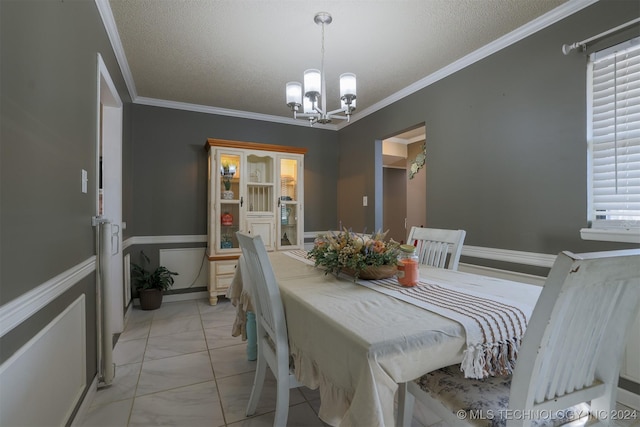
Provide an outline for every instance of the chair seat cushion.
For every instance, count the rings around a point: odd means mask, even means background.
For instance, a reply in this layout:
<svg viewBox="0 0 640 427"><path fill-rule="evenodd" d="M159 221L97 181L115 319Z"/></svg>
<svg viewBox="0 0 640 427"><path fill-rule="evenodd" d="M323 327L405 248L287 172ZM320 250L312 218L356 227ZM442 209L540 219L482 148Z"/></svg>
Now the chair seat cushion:
<svg viewBox="0 0 640 427"><path fill-rule="evenodd" d="M433 399L439 401L460 419L464 419L470 423L482 426L500 427L505 426L508 418L515 419L521 419L525 416L536 419L532 420L532 426L539 427L553 427L562 425L587 415L590 407L586 404L577 405L562 411L540 411L529 414L508 409L511 380L511 376L491 377L481 380L465 378L459 365L453 365L424 375L414 382ZM465 411L464 417L459 414L460 409Z"/></svg>

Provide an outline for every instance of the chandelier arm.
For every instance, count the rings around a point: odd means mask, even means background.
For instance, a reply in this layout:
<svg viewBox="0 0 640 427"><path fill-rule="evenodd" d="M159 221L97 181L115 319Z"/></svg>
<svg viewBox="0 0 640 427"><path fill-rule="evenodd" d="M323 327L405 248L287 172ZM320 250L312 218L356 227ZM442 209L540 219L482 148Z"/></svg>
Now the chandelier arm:
<svg viewBox="0 0 640 427"><path fill-rule="evenodd" d="M333 116L340 113L349 114L347 110L343 108L339 108L339 109L334 110L326 113L327 116ZM345 118L347 117L342 117Z"/></svg>

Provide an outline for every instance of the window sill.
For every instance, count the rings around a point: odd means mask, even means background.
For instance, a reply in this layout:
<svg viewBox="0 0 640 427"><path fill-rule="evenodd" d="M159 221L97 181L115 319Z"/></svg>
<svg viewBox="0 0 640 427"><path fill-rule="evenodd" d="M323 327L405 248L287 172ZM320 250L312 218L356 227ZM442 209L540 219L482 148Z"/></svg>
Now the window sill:
<svg viewBox="0 0 640 427"><path fill-rule="evenodd" d="M640 244L640 228L631 228L627 229L621 228L584 228L580 230L581 238L584 240L607 241L613 242L634 243Z"/></svg>

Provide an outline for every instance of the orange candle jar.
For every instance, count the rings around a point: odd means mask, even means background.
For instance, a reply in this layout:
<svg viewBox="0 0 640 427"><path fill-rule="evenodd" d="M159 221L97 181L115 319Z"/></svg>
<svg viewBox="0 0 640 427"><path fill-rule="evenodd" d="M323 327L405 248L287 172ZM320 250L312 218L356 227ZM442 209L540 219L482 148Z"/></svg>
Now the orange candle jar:
<svg viewBox="0 0 640 427"><path fill-rule="evenodd" d="M397 275L398 281L402 286L408 287L412 287L418 284L419 277L418 258L415 252L415 247L411 245L400 245L401 250L398 256L397 263L397 267L398 271Z"/></svg>

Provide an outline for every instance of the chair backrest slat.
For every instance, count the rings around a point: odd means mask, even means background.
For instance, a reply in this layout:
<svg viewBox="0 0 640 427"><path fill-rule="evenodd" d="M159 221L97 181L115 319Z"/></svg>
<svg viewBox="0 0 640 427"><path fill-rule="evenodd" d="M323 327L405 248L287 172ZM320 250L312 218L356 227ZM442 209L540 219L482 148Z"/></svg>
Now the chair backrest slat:
<svg viewBox="0 0 640 427"><path fill-rule="evenodd" d="M264 243L259 235L253 236L238 232L237 235L242 251L246 268L249 274L249 278L245 283L252 297L256 320L275 345L276 349L288 353L287 331L284 315L284 310L277 283ZM279 345L283 345L286 347L281 349Z"/></svg>
<svg viewBox="0 0 640 427"><path fill-rule="evenodd" d="M576 403L584 402L584 391L588 388L602 383L606 384L606 395L593 397L592 404L599 408L610 408L614 403L614 397L622 355L626 341L640 304L640 250L627 250L578 255L566 252L559 254L546 282L532 315L519 353L511 389L510 408L531 409L537 405L552 402L558 398L571 399L571 394L576 393Z"/></svg>
<svg viewBox="0 0 640 427"><path fill-rule="evenodd" d="M408 244L412 244L416 246L416 253L421 264L427 265L440 268L446 268L454 270L458 269L459 260L466 232L463 230L452 230L416 227L412 227L407 240Z"/></svg>

